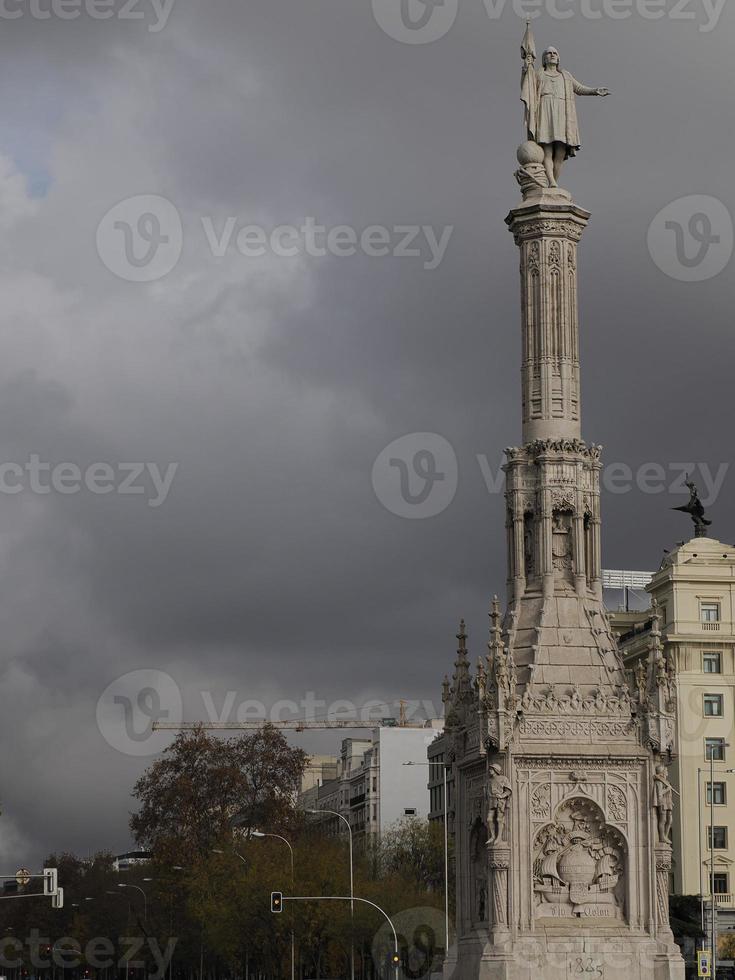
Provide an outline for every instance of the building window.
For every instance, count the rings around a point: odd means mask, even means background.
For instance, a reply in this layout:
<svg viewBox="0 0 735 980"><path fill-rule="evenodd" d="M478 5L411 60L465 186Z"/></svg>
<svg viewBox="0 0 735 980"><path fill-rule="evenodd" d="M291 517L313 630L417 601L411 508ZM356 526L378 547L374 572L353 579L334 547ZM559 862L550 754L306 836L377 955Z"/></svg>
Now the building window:
<svg viewBox="0 0 735 980"><path fill-rule="evenodd" d="M710 827L707 828L707 844L708 848L723 850L727 849L727 826L714 826L714 828Z"/></svg>
<svg viewBox="0 0 735 980"><path fill-rule="evenodd" d="M712 783L708 782L706 792L706 801L707 805L726 805L726 784L723 782L718 782ZM714 790L714 801L712 798Z"/></svg>
<svg viewBox="0 0 735 980"><path fill-rule="evenodd" d="M404 811L404 815L409 816L415 816L416 814L416 809L414 808L405 808Z"/></svg>
<svg viewBox="0 0 735 980"><path fill-rule="evenodd" d="M705 652L703 655L703 672L708 673L713 673L718 674L722 672L721 667L721 654L718 652Z"/></svg>
<svg viewBox="0 0 735 980"><path fill-rule="evenodd" d="M720 694L704 694L704 715L708 717L720 717L723 713L723 696Z"/></svg>
<svg viewBox="0 0 735 980"><path fill-rule="evenodd" d="M725 746L723 738L707 738L705 741L705 757L707 761L725 761Z"/></svg>
<svg viewBox="0 0 735 980"><path fill-rule="evenodd" d="M701 622L705 623L718 622L720 621L720 606L719 602L701 602L700 606Z"/></svg>
<svg viewBox="0 0 735 980"><path fill-rule="evenodd" d="M715 873L713 877L714 879L713 885L715 894L729 894L729 883L728 879L729 877L727 873Z"/></svg>

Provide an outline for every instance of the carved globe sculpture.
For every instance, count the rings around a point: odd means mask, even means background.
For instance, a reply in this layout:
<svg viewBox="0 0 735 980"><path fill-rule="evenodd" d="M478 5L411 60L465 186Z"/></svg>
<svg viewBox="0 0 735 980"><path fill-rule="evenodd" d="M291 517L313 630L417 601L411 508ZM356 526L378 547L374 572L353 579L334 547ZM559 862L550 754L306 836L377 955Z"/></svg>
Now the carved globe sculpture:
<svg viewBox="0 0 735 980"><path fill-rule="evenodd" d="M524 167L530 164L539 164L543 165L544 159L544 152L542 147L534 141L528 140L520 145L517 151L517 158L520 165Z"/></svg>
<svg viewBox="0 0 735 980"><path fill-rule="evenodd" d="M596 862L584 842L584 838L580 835L572 846L565 852L558 865L561 876L570 885L590 886L595 878Z"/></svg>

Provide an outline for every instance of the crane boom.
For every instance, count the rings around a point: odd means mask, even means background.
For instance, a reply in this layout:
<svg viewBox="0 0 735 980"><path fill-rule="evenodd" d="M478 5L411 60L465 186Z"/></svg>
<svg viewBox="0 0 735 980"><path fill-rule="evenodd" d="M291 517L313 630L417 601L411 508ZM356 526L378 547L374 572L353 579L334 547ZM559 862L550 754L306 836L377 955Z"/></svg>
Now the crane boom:
<svg viewBox="0 0 735 980"><path fill-rule="evenodd" d="M425 728L425 722L406 722L399 724L394 718L372 721L338 720L315 721L311 720L265 721L225 722L154 722L151 728L155 731L189 731L197 728L216 731L237 731L258 730L269 724L278 729L296 731L315 730L348 730L373 729L386 727Z"/></svg>

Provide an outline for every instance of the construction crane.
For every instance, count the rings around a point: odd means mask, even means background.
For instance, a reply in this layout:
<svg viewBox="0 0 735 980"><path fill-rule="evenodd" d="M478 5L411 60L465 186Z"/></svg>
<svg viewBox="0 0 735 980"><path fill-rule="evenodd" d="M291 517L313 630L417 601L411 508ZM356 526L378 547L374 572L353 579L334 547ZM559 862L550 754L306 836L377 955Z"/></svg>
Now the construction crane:
<svg viewBox="0 0 735 980"><path fill-rule="evenodd" d="M373 721L343 720L306 720L300 719L281 721L209 722L154 722L152 726L153 731L190 731L198 728L214 731L238 731L259 730L269 724L278 729L299 732L315 730L369 730L395 727L420 729L426 727L426 722L408 722L406 715L406 701L401 699L399 720L391 717Z"/></svg>

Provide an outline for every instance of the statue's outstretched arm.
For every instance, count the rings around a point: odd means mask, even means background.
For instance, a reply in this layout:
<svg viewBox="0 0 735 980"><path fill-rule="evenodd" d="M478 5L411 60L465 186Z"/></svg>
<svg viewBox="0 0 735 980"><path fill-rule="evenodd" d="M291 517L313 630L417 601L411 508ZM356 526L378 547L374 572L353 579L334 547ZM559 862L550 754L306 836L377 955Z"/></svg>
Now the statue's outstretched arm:
<svg viewBox="0 0 735 980"><path fill-rule="evenodd" d="M586 86L577 81L573 76L572 78L574 94L585 96L606 96L610 94L608 89L604 88L598 88Z"/></svg>

